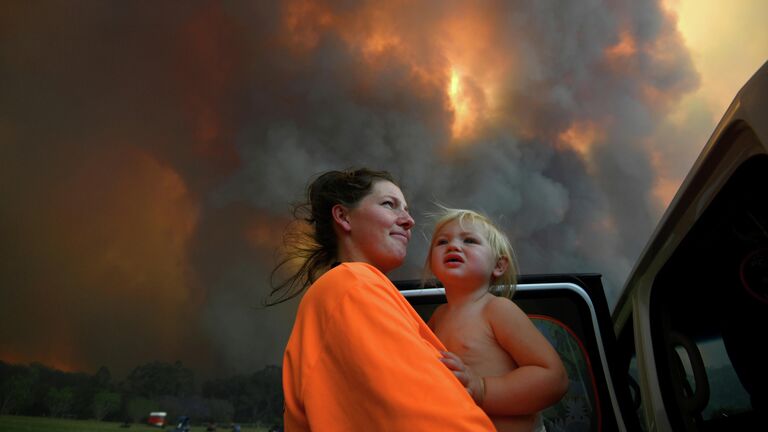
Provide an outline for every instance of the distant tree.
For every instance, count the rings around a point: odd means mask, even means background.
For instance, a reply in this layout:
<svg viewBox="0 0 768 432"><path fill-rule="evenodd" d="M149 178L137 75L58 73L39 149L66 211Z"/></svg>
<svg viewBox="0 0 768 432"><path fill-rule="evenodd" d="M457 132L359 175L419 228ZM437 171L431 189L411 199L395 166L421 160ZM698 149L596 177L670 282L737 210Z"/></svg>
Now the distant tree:
<svg viewBox="0 0 768 432"><path fill-rule="evenodd" d="M34 402L34 389L38 384L39 378L39 374L35 369L21 366L15 368L15 373L3 381L0 385L0 414L18 414Z"/></svg>
<svg viewBox="0 0 768 432"><path fill-rule="evenodd" d="M110 389L111 385L111 374L108 368L102 365L92 377L93 384L97 387L101 389L106 389L104 390Z"/></svg>
<svg viewBox="0 0 768 432"><path fill-rule="evenodd" d="M209 405L205 399L197 395L195 396L181 398L181 401L183 412L191 417L207 421L211 421L211 414Z"/></svg>
<svg viewBox="0 0 768 432"><path fill-rule="evenodd" d="M280 368L275 366L267 366L253 375L251 382L258 392L260 396L254 408L254 415L256 419L266 424L281 424L283 411L282 376Z"/></svg>
<svg viewBox="0 0 768 432"><path fill-rule="evenodd" d="M232 404L234 421L243 422L258 422L269 425L282 423L283 399L281 379L281 368L274 366L268 366L250 376L240 375L206 382L203 386L203 397L227 400Z"/></svg>
<svg viewBox="0 0 768 432"><path fill-rule="evenodd" d="M61 417L65 414L69 414L73 404L75 392L72 388L58 388L52 387L48 392L44 400L44 402L49 412L52 417Z"/></svg>
<svg viewBox="0 0 768 432"><path fill-rule="evenodd" d="M233 415L235 421L244 422L254 422L253 411L254 404L257 403L257 395L250 389L249 382L250 376L242 375L238 375L230 377L212 380L203 384L203 396L207 398L228 400L232 403L234 412Z"/></svg>
<svg viewBox="0 0 768 432"><path fill-rule="evenodd" d="M169 419L175 419L182 415L197 417L195 413L189 413L181 397L165 395L157 398L158 406L160 411L167 412Z"/></svg>
<svg viewBox="0 0 768 432"><path fill-rule="evenodd" d="M159 406L157 402L146 398L138 397L130 399L126 405L126 414L132 421L137 423L148 417L149 413L157 410Z"/></svg>
<svg viewBox="0 0 768 432"><path fill-rule="evenodd" d="M185 396L193 394L194 388L194 374L191 370L184 367L179 360L173 364L161 362L154 362L139 366L132 370L126 379L125 384L129 393L140 396L151 398L164 395L181 396Z"/></svg>
<svg viewBox="0 0 768 432"><path fill-rule="evenodd" d="M121 402L121 396L119 393L104 391L100 391L94 395L92 406L93 415L95 419L101 421L106 417L117 412L120 408Z"/></svg>
<svg viewBox="0 0 768 432"><path fill-rule="evenodd" d="M91 418L98 414L101 408L95 407L101 403L96 403L96 395L102 392L107 393L115 393L120 397L119 393L116 393L115 386L112 383L112 375L106 367L102 366L92 375L82 373L70 374L69 380L75 388L75 401L72 407L72 412L76 417L84 419ZM116 412L113 410L103 415L109 416ZM104 420L102 416L99 420Z"/></svg>
<svg viewBox="0 0 768 432"><path fill-rule="evenodd" d="M224 423L233 421L234 412L234 408L232 403L226 400L222 399L208 399L208 404L210 411L210 416L212 420L217 422Z"/></svg>
<svg viewBox="0 0 768 432"><path fill-rule="evenodd" d="M94 396L100 392L115 392L115 387L111 382L111 375L107 367L102 367L93 375L80 372L67 372L58 370L36 362L29 365L14 365L0 362L0 415L9 413L36 416L65 414L80 418L91 418L94 414ZM61 412L65 399L70 399L69 394L73 395L65 411ZM64 393L61 389L68 389Z"/></svg>
<svg viewBox="0 0 768 432"><path fill-rule="evenodd" d="M92 387L90 375L82 372L67 372L58 370L39 363L31 363L28 368L38 376L37 384L33 387L34 403L24 411L25 415L39 416L44 415L51 415L49 393L52 388L59 389L69 388L73 393L72 400L67 410L66 414L82 418L87 418L91 416L91 411L90 407L94 391Z"/></svg>

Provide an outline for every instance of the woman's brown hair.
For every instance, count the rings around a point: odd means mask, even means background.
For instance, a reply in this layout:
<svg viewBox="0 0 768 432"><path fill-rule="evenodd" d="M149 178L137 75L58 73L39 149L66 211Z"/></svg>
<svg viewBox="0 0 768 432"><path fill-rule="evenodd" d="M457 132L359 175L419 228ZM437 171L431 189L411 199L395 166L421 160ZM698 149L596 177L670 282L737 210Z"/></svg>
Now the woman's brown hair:
<svg viewBox="0 0 768 432"><path fill-rule="evenodd" d="M382 181L395 182L390 173L362 168L351 170L324 172L307 186L305 202L295 205L293 211L294 221L284 235L285 255L272 271L270 281L272 289L265 303L269 306L278 304L298 296L337 261L338 244L331 210L337 203L352 209L366 196L370 193L375 182ZM288 278L275 283L280 270L296 262L300 266Z"/></svg>

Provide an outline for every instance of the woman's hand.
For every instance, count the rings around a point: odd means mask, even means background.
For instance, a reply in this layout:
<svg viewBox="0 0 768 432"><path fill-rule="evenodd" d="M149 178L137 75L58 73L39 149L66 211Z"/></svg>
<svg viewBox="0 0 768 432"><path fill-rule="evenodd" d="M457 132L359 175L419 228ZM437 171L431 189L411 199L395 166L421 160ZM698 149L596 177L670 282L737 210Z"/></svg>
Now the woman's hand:
<svg viewBox="0 0 768 432"><path fill-rule="evenodd" d="M451 370L460 382L466 389L478 406L482 407L483 400L485 395L485 386L484 379L476 374L471 368L464 364L460 357L453 353L448 351L440 351L443 356L440 360L449 370Z"/></svg>

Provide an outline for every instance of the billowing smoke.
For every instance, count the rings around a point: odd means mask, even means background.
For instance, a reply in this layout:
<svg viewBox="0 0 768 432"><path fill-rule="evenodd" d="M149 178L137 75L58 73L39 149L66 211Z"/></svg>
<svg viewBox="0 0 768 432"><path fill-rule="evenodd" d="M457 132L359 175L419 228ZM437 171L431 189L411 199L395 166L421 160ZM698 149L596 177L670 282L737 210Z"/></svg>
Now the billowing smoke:
<svg viewBox="0 0 768 432"><path fill-rule="evenodd" d="M656 141L657 136L679 136L663 118L699 82L673 20L657 2L407 2L320 2L293 0L277 4L256 2L162 4L73 2L4 4L0 19L0 99L0 237L0 358L11 361L38 361L65 368L93 370L103 363L120 372L147 360L180 360L211 375L241 372L279 363L297 302L260 309L292 203L300 199L309 178L323 170L359 166L387 169L400 179L422 235L414 236L407 263L392 278L418 278L426 250L429 222L423 215L436 203L482 210L500 222L512 238L524 273L601 272L612 304L659 216L657 198L659 160L673 143Z"/></svg>

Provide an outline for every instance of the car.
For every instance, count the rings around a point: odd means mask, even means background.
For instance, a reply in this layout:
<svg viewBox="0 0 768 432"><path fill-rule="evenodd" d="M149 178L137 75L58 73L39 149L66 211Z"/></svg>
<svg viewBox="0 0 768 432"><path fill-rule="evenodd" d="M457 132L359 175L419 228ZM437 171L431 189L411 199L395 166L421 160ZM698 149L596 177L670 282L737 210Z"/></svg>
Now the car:
<svg viewBox="0 0 768 432"><path fill-rule="evenodd" d="M765 422L759 417L768 412L768 357L762 347L768 339L765 332L768 327L768 61L755 74L739 92L721 120L666 211L629 277L613 314L614 330L620 349L620 367L638 383L641 401L638 417L644 430L748 430Z"/></svg>
<svg viewBox="0 0 768 432"><path fill-rule="evenodd" d="M150 412L147 418L147 424L158 427L162 428L165 426L165 422L167 414L166 412Z"/></svg>
<svg viewBox="0 0 768 432"><path fill-rule="evenodd" d="M736 96L675 195L630 274L612 314L609 310L599 274L522 275L514 299L558 351L569 375L570 387L560 402L542 413L547 431L696 431L759 430L764 427L761 416L768 412L768 352L764 347L768 333L768 62L761 67ZM419 281L395 281L396 285L425 321L446 297L438 282L424 285Z"/></svg>

